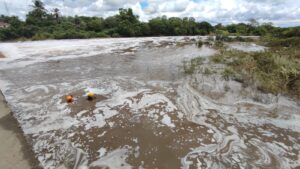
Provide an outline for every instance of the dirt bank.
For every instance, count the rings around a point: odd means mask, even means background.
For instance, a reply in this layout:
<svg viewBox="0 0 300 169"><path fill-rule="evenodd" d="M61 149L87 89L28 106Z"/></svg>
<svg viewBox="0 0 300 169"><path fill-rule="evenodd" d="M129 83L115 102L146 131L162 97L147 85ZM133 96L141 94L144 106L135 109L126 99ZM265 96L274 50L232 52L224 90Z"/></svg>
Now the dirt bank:
<svg viewBox="0 0 300 169"><path fill-rule="evenodd" d="M28 145L16 120L12 115L1 92L0 93L0 148L0 168L11 169L24 169L39 168L37 160L34 157L34 155L29 145Z"/></svg>

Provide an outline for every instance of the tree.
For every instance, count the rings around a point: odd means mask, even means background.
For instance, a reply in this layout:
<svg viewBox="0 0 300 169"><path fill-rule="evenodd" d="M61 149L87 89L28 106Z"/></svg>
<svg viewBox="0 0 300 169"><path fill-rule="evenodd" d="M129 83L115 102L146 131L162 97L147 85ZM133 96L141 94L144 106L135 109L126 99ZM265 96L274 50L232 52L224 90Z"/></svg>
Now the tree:
<svg viewBox="0 0 300 169"><path fill-rule="evenodd" d="M86 23L87 25L87 30L89 31L93 31L98 32L102 30L103 29L103 25L101 19L99 18L95 18L97 17L94 18L90 20Z"/></svg>
<svg viewBox="0 0 300 169"><path fill-rule="evenodd" d="M33 10L28 13L26 17L26 23L29 24L38 25L43 26L44 22L47 18L48 14L47 15L47 11L44 7L44 5L42 1L38 0L34 0L33 3L35 5L31 6L33 7Z"/></svg>
<svg viewBox="0 0 300 169"><path fill-rule="evenodd" d="M255 27L259 26L259 23L256 19L252 18L248 20L250 21L249 22L251 26Z"/></svg>
<svg viewBox="0 0 300 169"><path fill-rule="evenodd" d="M119 15L116 16L118 17L120 21L127 21L133 24L136 23L138 23L139 22L138 17L138 16L133 14L133 12L131 8L126 9L120 8L119 11Z"/></svg>
<svg viewBox="0 0 300 169"><path fill-rule="evenodd" d="M227 31L230 33L237 33L236 26L235 24L231 24L231 25L226 26Z"/></svg>
<svg viewBox="0 0 300 169"><path fill-rule="evenodd" d="M255 19L251 19L248 24L242 23L224 26L220 23L214 27L208 22L196 22L195 18L189 17L180 18L178 17L174 17L168 18L165 16L154 18L146 22L139 22L139 16L134 14L132 9L126 9L120 8L118 14L108 17L104 19L100 17L76 16L62 16L58 7L49 12L45 8L42 0L33 0L32 10L26 15L26 21L24 22L17 17L13 17L1 15L0 20L10 24L10 27L5 29L0 29L0 40L10 40L20 38L30 38L35 40L51 38L59 39L74 38L106 37L109 36L114 37L125 36L129 37L136 36L161 36L184 35L205 35L214 33L223 39L230 35L257 35L264 36L268 35L281 38L292 38L300 36L300 27L290 28L279 28L267 23L263 24L259 24Z"/></svg>
<svg viewBox="0 0 300 169"><path fill-rule="evenodd" d="M215 29L220 30L224 30L224 26L220 23L219 22L216 26L215 24Z"/></svg>
<svg viewBox="0 0 300 169"><path fill-rule="evenodd" d="M188 35L195 35L196 33L196 29L197 29L196 25L195 18L191 17L189 17L187 21L184 17L183 21L183 25L186 26L187 31Z"/></svg>
<svg viewBox="0 0 300 169"><path fill-rule="evenodd" d="M131 8L127 9L120 8L119 10L119 14L116 17L118 22L117 31L118 34L124 36L135 36L138 34L139 30L139 23L138 16L133 14L133 12Z"/></svg>
<svg viewBox="0 0 300 169"><path fill-rule="evenodd" d="M198 31L201 35L205 35L209 34L214 31L214 30L213 26L209 23L205 21L201 22L197 24Z"/></svg>
<svg viewBox="0 0 300 169"><path fill-rule="evenodd" d="M148 23L152 33L151 34L155 36L166 35L168 34L167 20L166 16L162 16L164 17L159 17L151 19Z"/></svg>
<svg viewBox="0 0 300 169"><path fill-rule="evenodd" d="M60 13L60 12L58 8L54 8L53 13L54 11L54 17L57 23L61 22L59 21Z"/></svg>

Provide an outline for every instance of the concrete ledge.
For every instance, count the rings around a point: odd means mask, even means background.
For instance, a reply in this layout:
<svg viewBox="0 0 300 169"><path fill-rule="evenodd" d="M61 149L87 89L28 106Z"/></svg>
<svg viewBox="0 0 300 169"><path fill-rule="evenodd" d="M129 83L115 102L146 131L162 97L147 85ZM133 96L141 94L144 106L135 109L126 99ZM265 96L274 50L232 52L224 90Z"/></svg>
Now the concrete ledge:
<svg viewBox="0 0 300 169"><path fill-rule="evenodd" d="M41 168L38 161L35 157L30 145L27 142L20 127L19 126L17 121L13 115L8 107L3 95L0 90L0 169L36 169Z"/></svg>

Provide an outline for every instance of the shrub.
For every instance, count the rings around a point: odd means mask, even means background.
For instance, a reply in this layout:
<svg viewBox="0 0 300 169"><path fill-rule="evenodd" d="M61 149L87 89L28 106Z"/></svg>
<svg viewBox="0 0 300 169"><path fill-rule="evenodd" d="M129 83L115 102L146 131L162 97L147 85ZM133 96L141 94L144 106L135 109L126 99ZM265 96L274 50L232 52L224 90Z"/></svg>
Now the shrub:
<svg viewBox="0 0 300 169"><path fill-rule="evenodd" d="M229 80L231 78L235 77L235 72L232 68L228 67L226 68L225 68L222 74L222 75L225 80Z"/></svg>
<svg viewBox="0 0 300 169"><path fill-rule="evenodd" d="M206 58L200 57L196 57L198 58L194 58L189 61L185 61L184 64L184 72L187 74L193 74L199 65L203 64L203 63L205 59Z"/></svg>
<svg viewBox="0 0 300 169"><path fill-rule="evenodd" d="M221 41L215 41L214 45L213 46L218 49L221 48L223 48L225 46L223 42Z"/></svg>
<svg viewBox="0 0 300 169"><path fill-rule="evenodd" d="M113 33L112 36L113 37L119 37L121 36L117 33Z"/></svg>
<svg viewBox="0 0 300 169"><path fill-rule="evenodd" d="M214 73L210 68L206 67L205 66L203 74L208 75L210 75Z"/></svg>
<svg viewBox="0 0 300 169"><path fill-rule="evenodd" d="M248 85L252 84L257 86L257 88L265 92L278 93L284 93L295 96L300 98L300 61L297 55L298 53L295 48L279 48L276 52L272 51L268 51L257 53L247 53L231 50L233 51L224 51L220 54L216 55L212 57L212 61L216 63L221 63L226 64L227 67L223 71L222 75L226 80L233 79Z"/></svg>
<svg viewBox="0 0 300 169"><path fill-rule="evenodd" d="M99 34L98 32L96 36L99 37L108 37L110 36L105 33L107 32L99 32Z"/></svg>
<svg viewBox="0 0 300 169"><path fill-rule="evenodd" d="M200 39L197 43L198 48L201 48L203 45L203 43Z"/></svg>
<svg viewBox="0 0 300 169"><path fill-rule="evenodd" d="M263 40L263 41L266 46L275 48L282 47L300 47L300 37L281 38L268 37L264 37Z"/></svg>
<svg viewBox="0 0 300 169"><path fill-rule="evenodd" d="M36 34L32 37L32 40L42 40L49 39L53 38L52 34L45 32L40 32Z"/></svg>
<svg viewBox="0 0 300 169"><path fill-rule="evenodd" d="M223 52L219 53L221 54L217 54L211 57L210 58L211 61L215 63L225 63L226 61L225 56Z"/></svg>
<svg viewBox="0 0 300 169"><path fill-rule="evenodd" d="M216 41L230 42L234 40L227 35L223 35L217 34L216 37Z"/></svg>

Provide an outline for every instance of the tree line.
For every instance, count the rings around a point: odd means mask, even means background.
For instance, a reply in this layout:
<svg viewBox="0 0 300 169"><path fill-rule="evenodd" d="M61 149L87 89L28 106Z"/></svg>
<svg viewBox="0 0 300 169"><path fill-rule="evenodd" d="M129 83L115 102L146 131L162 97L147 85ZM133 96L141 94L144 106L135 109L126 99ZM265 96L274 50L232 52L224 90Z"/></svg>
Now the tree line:
<svg viewBox="0 0 300 169"><path fill-rule="evenodd" d="M154 18L146 22L141 22L138 16L133 13L132 9L120 9L118 14L106 18L98 17L76 16L62 16L58 8L48 11L41 0L33 0L32 10L26 15L25 21L20 20L17 16L0 16L0 21L10 24L11 25L7 28L0 29L0 40L5 41L5 40L28 39L36 40L47 39L63 39L86 38L109 37L128 37L151 36L168 36L191 35L209 35L213 34L230 35L252 35L263 36L267 35L278 36L300 36L300 31L299 27L289 28L282 28L276 27L269 23L260 24L254 20L251 20L250 23L243 23L226 25L218 24L214 26L207 22L198 22L192 17L186 17L182 18L176 17L172 17L168 18L165 16Z"/></svg>

